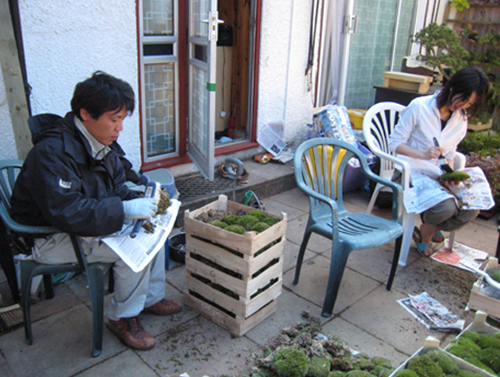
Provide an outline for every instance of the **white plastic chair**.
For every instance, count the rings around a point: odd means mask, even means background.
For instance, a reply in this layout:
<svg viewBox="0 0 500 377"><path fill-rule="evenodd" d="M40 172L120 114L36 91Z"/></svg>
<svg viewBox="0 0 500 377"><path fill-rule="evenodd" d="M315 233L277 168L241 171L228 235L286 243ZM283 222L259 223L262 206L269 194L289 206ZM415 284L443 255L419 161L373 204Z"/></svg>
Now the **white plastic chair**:
<svg viewBox="0 0 500 377"><path fill-rule="evenodd" d="M403 105L392 102L381 102L372 106L367 112L363 120L363 132L364 138L369 148L374 154L380 158L380 171L379 175L383 178L391 180L395 167L402 172L402 179L401 184L403 188L403 195L410 187L410 181L411 171L408 163L397 158L389 149L388 144L388 140L399 118L399 112L405 108ZM414 214L408 214L404 208L403 215L403 226L404 232L400 257L399 261L399 265L405 266L411 242L416 221L418 215ZM372 210L375 202L379 193L385 186L377 183L366 211L369 214ZM454 162L455 169L462 169L465 165L465 156L457 152ZM454 240L454 232L451 232L449 238L449 247L452 248Z"/></svg>

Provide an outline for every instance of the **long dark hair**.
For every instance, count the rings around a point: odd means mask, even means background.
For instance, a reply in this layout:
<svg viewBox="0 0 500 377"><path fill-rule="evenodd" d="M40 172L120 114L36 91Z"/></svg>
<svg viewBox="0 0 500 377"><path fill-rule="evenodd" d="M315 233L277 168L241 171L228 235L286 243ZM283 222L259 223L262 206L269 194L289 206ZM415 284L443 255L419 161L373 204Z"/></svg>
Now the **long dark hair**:
<svg viewBox="0 0 500 377"><path fill-rule="evenodd" d="M468 110L460 110L469 117L476 115L486 98L489 86L487 77L483 70L476 67L462 69L452 76L438 95L437 100L438 108L440 109L456 100L468 100L474 92L475 94L476 92L477 100Z"/></svg>
<svg viewBox="0 0 500 377"><path fill-rule="evenodd" d="M126 108L129 114L133 114L135 103L133 88L126 82L101 71L95 71L91 77L76 85L71 103L72 111L77 117L81 119L80 110L84 109L90 114L93 119L98 119L104 112L119 110Z"/></svg>

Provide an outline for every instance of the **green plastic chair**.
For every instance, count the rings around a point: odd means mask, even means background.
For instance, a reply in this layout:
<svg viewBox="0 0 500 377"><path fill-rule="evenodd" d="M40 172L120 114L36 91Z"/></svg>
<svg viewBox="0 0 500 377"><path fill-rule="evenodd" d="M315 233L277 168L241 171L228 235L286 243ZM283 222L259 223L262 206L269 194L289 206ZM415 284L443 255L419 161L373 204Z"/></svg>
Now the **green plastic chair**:
<svg viewBox="0 0 500 377"><path fill-rule="evenodd" d="M344 271L351 251L379 246L396 240L394 256L387 286L387 290L391 289L398 263L401 247L403 231L402 222L402 190L400 185L382 178L372 172L368 165L365 155L355 146L339 140L328 138L318 138L309 140L301 144L296 151L294 157L295 178L299 188L309 196L310 206L309 216L301 246L299 252L293 284L298 284L304 254L311 234L316 233L332 240L332 249L330 269L326 293L322 311L323 317L331 317ZM388 220L362 212L351 213L344 206L342 189L344 172L351 158L358 159L363 173L370 179L384 184L393 190L393 204L392 219Z"/></svg>
<svg viewBox="0 0 500 377"><path fill-rule="evenodd" d="M20 291L26 342L30 346L33 342L30 314L30 294L32 278L43 274L46 291L46 298L51 299L53 295L51 275L55 273L70 272L86 272L90 291L93 321L93 333L92 356L95 357L100 355L102 351L104 319L104 276L113 264L109 263L94 263L88 264L81 246L79 237L70 233L75 254L78 262L73 264L50 265L38 263L33 260L20 260L21 284ZM23 164L21 160L0 160L0 216L5 226L8 239L23 242L62 232L56 228L47 226L28 226L17 223L10 216L10 201L16 178ZM18 249L14 249L10 252L17 253Z"/></svg>

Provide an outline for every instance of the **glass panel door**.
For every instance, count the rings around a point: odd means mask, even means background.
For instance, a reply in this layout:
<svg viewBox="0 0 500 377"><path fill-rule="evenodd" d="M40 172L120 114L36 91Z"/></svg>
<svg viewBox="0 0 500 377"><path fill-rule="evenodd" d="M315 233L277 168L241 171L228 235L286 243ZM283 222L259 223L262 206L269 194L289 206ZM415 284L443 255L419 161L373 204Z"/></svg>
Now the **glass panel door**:
<svg viewBox="0 0 500 377"><path fill-rule="evenodd" d="M410 30L411 21L413 17L415 0L380 0L375 2L371 0L354 0L353 12L357 17L357 31L350 35L350 41L347 73L345 78L346 82L345 97L342 104L349 108L355 108L366 109L373 105L375 96L374 85L382 85L384 81L383 72L391 70L391 64L396 71L400 71L402 57L408 53Z"/></svg>
<svg viewBox="0 0 500 377"><path fill-rule="evenodd" d="M215 109L216 53L216 47L218 24L217 0L194 0L189 3L189 35L188 39L189 61L189 112L188 153L202 173L209 181L214 179L214 149L215 127Z"/></svg>

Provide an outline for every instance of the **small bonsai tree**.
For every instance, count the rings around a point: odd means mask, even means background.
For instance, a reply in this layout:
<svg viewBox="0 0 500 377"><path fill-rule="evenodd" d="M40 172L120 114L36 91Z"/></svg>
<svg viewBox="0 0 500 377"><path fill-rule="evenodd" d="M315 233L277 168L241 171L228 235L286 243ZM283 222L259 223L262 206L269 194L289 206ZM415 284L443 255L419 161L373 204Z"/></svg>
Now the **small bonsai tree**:
<svg viewBox="0 0 500 377"><path fill-rule="evenodd" d="M418 59L435 69L437 68L446 79L450 79L450 75L445 70L445 68L451 68L452 73L468 66L469 53L461 46L461 38L456 32L444 23L440 25L434 22L423 28L412 37L413 41L424 47L425 51L417 57Z"/></svg>

